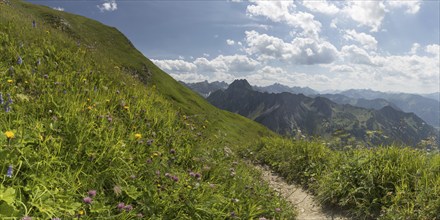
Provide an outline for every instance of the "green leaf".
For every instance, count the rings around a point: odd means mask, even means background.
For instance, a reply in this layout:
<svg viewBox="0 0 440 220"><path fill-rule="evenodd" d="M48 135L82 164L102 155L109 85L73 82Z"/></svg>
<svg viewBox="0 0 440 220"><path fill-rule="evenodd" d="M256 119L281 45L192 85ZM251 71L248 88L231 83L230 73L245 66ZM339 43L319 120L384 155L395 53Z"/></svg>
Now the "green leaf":
<svg viewBox="0 0 440 220"><path fill-rule="evenodd" d="M4 201L9 205L10 205L14 202L15 198L15 193L16 193L14 188L7 188L5 189L2 185L0 188L0 201Z"/></svg>

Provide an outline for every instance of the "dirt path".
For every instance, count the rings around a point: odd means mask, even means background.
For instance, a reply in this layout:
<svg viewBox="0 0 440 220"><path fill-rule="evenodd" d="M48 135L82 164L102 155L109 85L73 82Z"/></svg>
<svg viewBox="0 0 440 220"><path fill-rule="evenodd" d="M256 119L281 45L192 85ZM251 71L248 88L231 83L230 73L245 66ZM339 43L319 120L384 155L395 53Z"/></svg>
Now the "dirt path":
<svg viewBox="0 0 440 220"><path fill-rule="evenodd" d="M324 212L322 208L315 202L313 196L306 192L299 186L293 184L289 184L284 181L284 179L274 174L269 168L258 165L255 167L260 170L261 170L263 179L268 182L270 186L289 202L298 209L298 214L297 219L302 220L325 220L329 219L342 220L347 220L348 218L326 211Z"/></svg>

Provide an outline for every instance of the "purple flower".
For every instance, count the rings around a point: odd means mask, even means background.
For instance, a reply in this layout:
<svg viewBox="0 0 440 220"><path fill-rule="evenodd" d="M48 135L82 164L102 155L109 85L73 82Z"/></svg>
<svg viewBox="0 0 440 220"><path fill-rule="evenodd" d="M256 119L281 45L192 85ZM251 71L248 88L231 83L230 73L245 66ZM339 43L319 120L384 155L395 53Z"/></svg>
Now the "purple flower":
<svg viewBox="0 0 440 220"><path fill-rule="evenodd" d="M171 175L172 174L167 173L163 174L166 176L164 177L169 177L170 179Z"/></svg>
<svg viewBox="0 0 440 220"><path fill-rule="evenodd" d="M92 202L92 198L88 197L84 197L86 198L83 198L83 202L87 204L91 204Z"/></svg>
<svg viewBox="0 0 440 220"><path fill-rule="evenodd" d="M276 213L277 212L281 212L281 209L279 208L275 208Z"/></svg>
<svg viewBox="0 0 440 220"><path fill-rule="evenodd" d="M10 94L8 93L7 95L8 99L8 103L11 104L13 103L13 101Z"/></svg>
<svg viewBox="0 0 440 220"><path fill-rule="evenodd" d="M23 63L23 60L20 55L17 60L17 64L20 65Z"/></svg>
<svg viewBox="0 0 440 220"><path fill-rule="evenodd" d="M117 209L121 210L122 209L125 207L125 204L122 202L117 205Z"/></svg>
<svg viewBox="0 0 440 220"><path fill-rule="evenodd" d="M59 218L55 217L57 218L53 218L50 220L61 220L61 218Z"/></svg>
<svg viewBox="0 0 440 220"><path fill-rule="evenodd" d="M26 216L21 219L22 220L32 220L32 217Z"/></svg>
<svg viewBox="0 0 440 220"><path fill-rule="evenodd" d="M146 162L149 164L153 163L152 162L151 158L149 158L149 160L148 158Z"/></svg>
<svg viewBox="0 0 440 220"><path fill-rule="evenodd" d="M199 180L201 179L201 174L200 173L196 173L195 176L196 179Z"/></svg>
<svg viewBox="0 0 440 220"><path fill-rule="evenodd" d="M175 149L171 149L170 152L170 154L175 154L176 152L176 150Z"/></svg>
<svg viewBox="0 0 440 220"><path fill-rule="evenodd" d="M179 180L180 179L176 176L172 176L171 178L174 182L178 182Z"/></svg>
<svg viewBox="0 0 440 220"><path fill-rule="evenodd" d="M235 217L236 215L234 211L230 213L231 217Z"/></svg>
<svg viewBox="0 0 440 220"><path fill-rule="evenodd" d="M124 210L128 212L132 210L133 210L133 206L131 205L126 205L124 208Z"/></svg>
<svg viewBox="0 0 440 220"><path fill-rule="evenodd" d="M195 177L195 173L194 172L190 172L189 174L191 177Z"/></svg>
<svg viewBox="0 0 440 220"><path fill-rule="evenodd" d="M10 165L9 164L6 176L10 178L12 177L13 171L13 167L14 166Z"/></svg>
<svg viewBox="0 0 440 220"><path fill-rule="evenodd" d="M90 197L95 197L97 193L97 191L95 190L90 190L89 189L88 194Z"/></svg>

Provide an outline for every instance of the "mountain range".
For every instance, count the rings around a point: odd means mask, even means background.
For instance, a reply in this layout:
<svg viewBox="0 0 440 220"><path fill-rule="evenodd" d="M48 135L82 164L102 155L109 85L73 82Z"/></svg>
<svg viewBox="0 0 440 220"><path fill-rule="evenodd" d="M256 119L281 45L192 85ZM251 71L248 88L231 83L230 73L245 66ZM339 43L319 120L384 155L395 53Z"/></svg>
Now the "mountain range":
<svg viewBox="0 0 440 220"><path fill-rule="evenodd" d="M321 93L308 87L291 87L276 83L268 86L252 86L253 90L261 92L274 93L278 93L287 92L295 94L303 94L307 96L314 97L321 96L339 104L347 104L359 107L378 110L386 106L390 106L395 109L407 112L413 112L427 123L440 130L440 103L438 100L439 93L424 94L390 93L380 92L367 89L354 89L343 91L336 91L332 93ZM194 83L185 83L181 82L189 88L206 98L212 93L217 90L224 90L228 87L228 83L215 81L210 83L207 81Z"/></svg>
<svg viewBox="0 0 440 220"><path fill-rule="evenodd" d="M355 144L360 143L369 145L404 144L415 146L426 140L433 140L433 145L438 146L438 135L435 129L413 113L405 113L388 105L378 110L358 107L346 104L339 104L327 98L318 96L314 98L300 94L284 93L265 93L257 91L245 80L236 80L225 90L217 90L206 99L215 106L245 116L262 124L274 131L284 135L301 136L305 135L309 137L318 136L326 138L337 138L339 144Z"/></svg>

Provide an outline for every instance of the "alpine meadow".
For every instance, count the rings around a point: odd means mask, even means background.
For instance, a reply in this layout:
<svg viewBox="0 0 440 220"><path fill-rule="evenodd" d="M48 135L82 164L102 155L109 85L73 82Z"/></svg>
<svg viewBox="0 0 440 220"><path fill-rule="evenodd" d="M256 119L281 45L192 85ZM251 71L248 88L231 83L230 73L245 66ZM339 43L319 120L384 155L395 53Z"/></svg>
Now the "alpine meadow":
<svg viewBox="0 0 440 220"><path fill-rule="evenodd" d="M331 147L324 138L317 136L304 138L278 134L252 119L212 106L205 98L178 82L147 58L117 29L88 18L19 0L0 0L0 219L203 219L299 219L301 210L282 196L263 179L257 165L266 166L288 183L302 186L324 210L336 210L347 219L440 219L440 158L437 139L428 143L433 148L420 147L385 144L343 147ZM417 117L411 114L405 118L405 122L430 135L439 130L410 121ZM413 130L403 135L393 133L403 141Z"/></svg>

